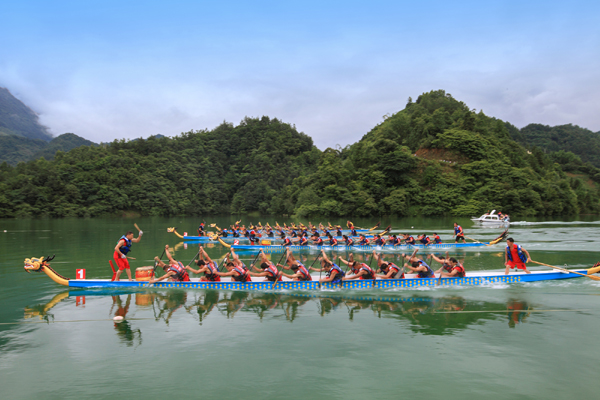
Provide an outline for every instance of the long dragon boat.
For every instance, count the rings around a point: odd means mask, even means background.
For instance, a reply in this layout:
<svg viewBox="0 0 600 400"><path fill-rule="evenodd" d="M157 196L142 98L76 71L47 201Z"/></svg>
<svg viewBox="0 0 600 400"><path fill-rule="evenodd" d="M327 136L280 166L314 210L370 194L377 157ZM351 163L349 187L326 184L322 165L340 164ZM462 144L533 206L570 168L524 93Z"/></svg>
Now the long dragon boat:
<svg viewBox="0 0 600 400"><path fill-rule="evenodd" d="M348 246L343 244L339 244L334 246L324 245L319 246L313 245L293 245L285 246L278 244L273 244L276 240L266 239L261 239L259 244L229 244L220 239L219 242L224 246L228 248L232 248L237 251L252 251L261 250L266 253L283 253L288 248L294 251L321 251L319 250L331 251L372 252L374 250L378 252L404 252L417 249L421 250L438 251L443 251L460 249L477 248L485 246L492 246L503 240L508 235L508 230L505 230L499 237L489 242L451 243L446 243L423 245L424 244L380 245L356 245Z"/></svg>
<svg viewBox="0 0 600 400"><path fill-rule="evenodd" d="M196 241L217 241L218 237L220 237L225 241L230 241L232 242L236 240L245 241L250 240L245 236L241 236L235 237L231 235L224 237L220 236L213 232L207 232L207 235L200 236L196 235L188 235L186 234L182 235L177 231L175 227L167 227L167 232L175 234L178 238L185 240ZM263 238L275 240L275 237L269 237L264 233L260 233L257 235L259 238ZM356 232L360 234L365 234L373 231L365 229L358 230L357 228ZM347 235L351 232L348 230L343 230L342 233ZM341 236L333 236L340 241L344 237ZM374 237L372 235L365 237L370 238ZM358 236L353 236L354 239ZM334 233L336 231L329 231ZM320 234L324 233L320 231Z"/></svg>
<svg viewBox="0 0 600 400"><path fill-rule="evenodd" d="M533 271L529 274L523 273L517 273L506 275L502 272L467 272L466 277L428 278L418 278L416 274L407 274L401 279L349 280L322 283L315 279L308 281L295 281L286 279L276 282L264 281L259 278L253 277L251 282L237 282L225 278L219 282L200 281L197 277L187 282L168 282L162 281L151 284L147 281L116 281L109 279L69 279L56 272L50 265L47 258L37 258L25 259L25 271L30 272L43 272L54 281L59 284L73 288L112 288L116 289L133 288L160 288L238 290L249 291L324 290L353 289L387 289L402 288L409 289L421 287L478 286L570 279L585 276L600 281L600 277L592 275L600 271L599 264L589 269L580 269L568 270L557 267L553 270L541 271Z"/></svg>

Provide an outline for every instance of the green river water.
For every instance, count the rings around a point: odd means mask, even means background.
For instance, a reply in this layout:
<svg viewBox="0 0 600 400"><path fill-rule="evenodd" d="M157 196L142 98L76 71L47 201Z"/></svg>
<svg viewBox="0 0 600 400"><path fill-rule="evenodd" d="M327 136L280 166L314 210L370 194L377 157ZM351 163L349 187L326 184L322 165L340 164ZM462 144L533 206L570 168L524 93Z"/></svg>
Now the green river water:
<svg viewBox="0 0 600 400"><path fill-rule="evenodd" d="M474 398L497 399L598 399L600 388L596 367L600 365L600 352L596 337L600 332L600 283L587 278L558 281L482 287L433 288L393 290L268 293L161 289L132 291L70 290L51 281L44 273L27 274L22 267L24 258L56 254L52 266L60 273L73 279L77 268L86 268L87 278L110 278L109 260L117 239L137 222L145 232L140 243L133 245L131 267L150 265L166 243L176 248L176 257L187 264L197 252L197 245L186 246L165 228L176 225L180 233L194 231L200 221L192 218L140 218L135 219L0 220L0 391L2 399L149 398L259 399L455 399ZM510 235L531 253L532 259L554 265L585 268L600 260L600 216L558 221L527 220L511 226ZM492 247L452 253L464 259L466 270L503 270L503 243ZM411 219L385 221L401 231L439 233L444 241L451 239L453 219ZM477 227L467 219L458 219L468 236L485 242L498 236L502 229ZM219 245L207 247L211 257L218 258L227 252ZM234 218L216 217L206 220L227 226ZM357 225L372 226L376 220L356 220ZM113 323L114 315L125 315L125 322ZM545 269L531 264L531 270Z"/></svg>

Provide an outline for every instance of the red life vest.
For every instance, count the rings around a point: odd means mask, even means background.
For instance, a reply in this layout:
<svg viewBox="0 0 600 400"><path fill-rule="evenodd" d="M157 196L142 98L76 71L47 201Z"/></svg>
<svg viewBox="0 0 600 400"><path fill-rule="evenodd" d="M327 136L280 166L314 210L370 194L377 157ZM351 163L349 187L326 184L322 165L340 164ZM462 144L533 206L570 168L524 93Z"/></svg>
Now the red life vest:
<svg viewBox="0 0 600 400"><path fill-rule="evenodd" d="M232 275L233 280L239 282L246 282L251 281L251 277L249 276L248 272L245 268L237 266L235 266L234 269L239 275L238 276Z"/></svg>
<svg viewBox="0 0 600 400"><path fill-rule="evenodd" d="M215 273L218 271L218 265L216 261L212 261L212 262L207 264L207 266L210 270L210 272L205 272L205 277L210 281L220 281L220 276Z"/></svg>
<svg viewBox="0 0 600 400"><path fill-rule="evenodd" d="M266 277L268 280L274 282L277 278L279 274L279 272L277 268L273 265L271 264L264 270L270 274L270 277L268 274ZM282 280L280 276L278 280Z"/></svg>
<svg viewBox="0 0 600 400"><path fill-rule="evenodd" d="M388 271L396 271L392 274L392 278L396 278L394 277L400 272L400 268L396 265L395 264L390 262L388 265L389 268ZM403 273L400 278L403 279L404 277L404 273Z"/></svg>
<svg viewBox="0 0 600 400"><path fill-rule="evenodd" d="M361 263L360 271L361 270L363 270L367 272L367 274L366 275L362 275L361 274L360 279L373 279L375 278L375 274L371 267L364 263Z"/></svg>
<svg viewBox="0 0 600 400"><path fill-rule="evenodd" d="M458 272L457 276L461 277L465 277L466 272L465 271L464 267L460 264L458 264L452 268L453 272L454 270L458 270Z"/></svg>
<svg viewBox="0 0 600 400"><path fill-rule="evenodd" d="M190 281L189 276L185 268L181 262L177 262L177 264L170 264L168 271L172 271L176 274L172 277L177 281Z"/></svg>
<svg viewBox="0 0 600 400"><path fill-rule="evenodd" d="M302 276L299 277L299 280L304 281L310 281L313 279L312 278L309 272L304 265L298 262L298 271Z"/></svg>

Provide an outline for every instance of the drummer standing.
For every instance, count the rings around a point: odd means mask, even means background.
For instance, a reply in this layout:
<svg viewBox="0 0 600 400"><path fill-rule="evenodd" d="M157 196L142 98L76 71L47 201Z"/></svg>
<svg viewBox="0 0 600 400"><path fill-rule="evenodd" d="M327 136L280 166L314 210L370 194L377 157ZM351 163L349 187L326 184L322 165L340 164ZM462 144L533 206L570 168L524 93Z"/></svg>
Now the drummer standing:
<svg viewBox="0 0 600 400"><path fill-rule="evenodd" d="M134 236L133 232L129 231L124 235L120 238L114 250L113 257L118 267L118 271L116 274L115 279L116 281L120 280L120 276L123 270L127 270L126 271L129 281L132 281L132 278L129 263L127 258L127 254L131 251L131 247L132 243L138 243L141 239L143 232L140 230L137 238L132 237Z"/></svg>

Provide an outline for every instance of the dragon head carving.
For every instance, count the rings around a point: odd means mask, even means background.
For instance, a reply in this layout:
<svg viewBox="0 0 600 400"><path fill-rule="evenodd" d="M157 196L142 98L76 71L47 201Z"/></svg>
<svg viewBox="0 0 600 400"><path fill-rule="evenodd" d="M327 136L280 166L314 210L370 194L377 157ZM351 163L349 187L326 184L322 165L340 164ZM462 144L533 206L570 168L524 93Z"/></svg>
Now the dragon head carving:
<svg viewBox="0 0 600 400"><path fill-rule="evenodd" d="M24 268L28 273L32 271L38 272L42 271L44 266L48 266L49 261L50 261L55 258L54 254L52 257L48 256L47 257L35 258L26 258L24 261Z"/></svg>
<svg viewBox="0 0 600 400"><path fill-rule="evenodd" d="M170 233L174 232L176 228L174 227L169 227L168 229L167 227L167 232Z"/></svg>

